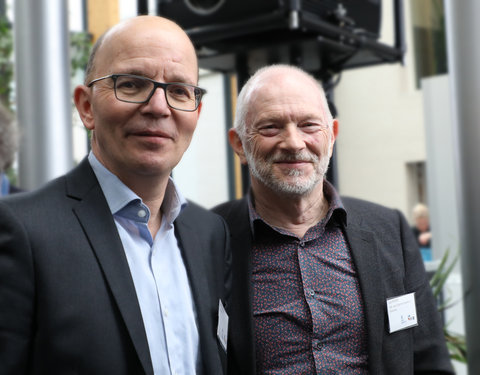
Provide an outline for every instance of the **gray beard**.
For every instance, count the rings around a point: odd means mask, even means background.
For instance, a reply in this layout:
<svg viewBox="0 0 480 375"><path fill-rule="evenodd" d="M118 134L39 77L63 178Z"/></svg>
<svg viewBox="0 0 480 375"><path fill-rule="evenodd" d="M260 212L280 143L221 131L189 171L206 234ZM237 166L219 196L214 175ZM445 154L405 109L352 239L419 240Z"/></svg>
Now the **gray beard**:
<svg viewBox="0 0 480 375"><path fill-rule="evenodd" d="M292 181L287 181L275 176L272 172L272 166L274 157L270 157L266 160L258 161L251 152L245 150L245 155L251 175L256 179L273 191L279 194L287 196L299 196L308 195L319 183L323 182L323 179L328 169L330 158L326 156L319 158L315 155L308 154L308 158L314 163L315 169L313 174L306 180L299 178ZM288 176L293 177L302 177L305 173L299 169L293 168L288 171ZM300 159L306 159L304 154L292 154L287 158L291 160Z"/></svg>

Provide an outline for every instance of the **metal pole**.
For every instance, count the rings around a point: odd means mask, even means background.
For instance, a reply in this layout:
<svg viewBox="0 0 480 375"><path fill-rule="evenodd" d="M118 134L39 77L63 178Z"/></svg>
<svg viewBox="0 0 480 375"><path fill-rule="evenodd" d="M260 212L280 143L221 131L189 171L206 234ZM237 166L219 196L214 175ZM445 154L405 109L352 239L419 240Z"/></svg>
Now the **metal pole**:
<svg viewBox="0 0 480 375"><path fill-rule="evenodd" d="M248 59L246 54L242 53L238 53L235 58L236 69L237 79L237 89L239 93L243 86L248 80L250 76L249 69ZM243 195L247 195L250 185L250 176L248 166L242 164L241 167L242 187Z"/></svg>
<svg viewBox="0 0 480 375"><path fill-rule="evenodd" d="M477 196L480 191L480 177L478 163L480 159L480 127L478 123L480 118L480 107L477 102L480 95L480 47L478 43L480 36L480 27L478 23L478 14L480 14L480 2L476 0L446 0L446 10L448 58L453 104L453 120L455 144L458 188L458 200L459 204L462 259L462 272L464 295L465 318L469 374L480 374L480 323L477 315L480 310L480 201Z"/></svg>
<svg viewBox="0 0 480 375"><path fill-rule="evenodd" d="M148 0L137 0L137 14L140 15L144 15L148 14Z"/></svg>
<svg viewBox="0 0 480 375"><path fill-rule="evenodd" d="M6 0L0 0L0 17L6 17Z"/></svg>
<svg viewBox="0 0 480 375"><path fill-rule="evenodd" d="M20 185L27 190L35 189L47 181L66 172L73 166L72 145L72 108L70 84L69 37L67 3L63 0L15 0L14 45L15 52L17 116L22 135L19 158L19 171Z"/></svg>
<svg viewBox="0 0 480 375"><path fill-rule="evenodd" d="M403 0L394 0L394 21L395 41L394 45L396 49L400 51L402 55L401 60L402 65L404 64L405 50L406 52L405 32L404 11Z"/></svg>

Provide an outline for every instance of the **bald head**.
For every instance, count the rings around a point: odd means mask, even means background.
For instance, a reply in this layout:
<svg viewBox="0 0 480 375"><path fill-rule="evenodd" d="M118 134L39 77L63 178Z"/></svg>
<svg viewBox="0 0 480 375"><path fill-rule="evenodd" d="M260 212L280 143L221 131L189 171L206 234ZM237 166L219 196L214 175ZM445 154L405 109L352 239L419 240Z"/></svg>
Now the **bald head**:
<svg viewBox="0 0 480 375"><path fill-rule="evenodd" d="M97 40L92 49L87 65L85 77L85 83L88 83L102 73L98 72L98 68L101 63L107 63L113 59L118 55L120 50L124 50L130 46L134 49L138 44L136 42L144 37L148 39L150 43L155 43L153 39L156 35L151 31L161 32L165 37L175 41L178 45L182 47L189 58L193 59L197 70L197 81L198 79L198 64L194 47L188 36L181 27L172 21L162 17L144 15L124 20L108 30ZM158 44L161 44L162 39L158 39Z"/></svg>
<svg viewBox="0 0 480 375"><path fill-rule="evenodd" d="M333 123L333 118L329 109L323 88L315 78L298 67L284 64L265 66L252 75L242 88L238 97L234 125L239 135L243 138L246 134L247 118L251 103L255 101L257 97L267 90L278 90L281 82L283 87L304 85L306 91L311 90L319 99L319 107L323 110L325 119L330 127ZM277 95L288 95L288 92L283 92L279 91Z"/></svg>

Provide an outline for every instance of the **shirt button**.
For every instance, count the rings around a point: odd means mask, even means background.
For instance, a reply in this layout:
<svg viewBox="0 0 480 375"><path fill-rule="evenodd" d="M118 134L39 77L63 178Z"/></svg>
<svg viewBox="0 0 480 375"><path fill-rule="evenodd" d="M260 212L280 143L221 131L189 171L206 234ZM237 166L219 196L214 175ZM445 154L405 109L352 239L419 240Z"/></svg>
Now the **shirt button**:
<svg viewBox="0 0 480 375"><path fill-rule="evenodd" d="M138 217L143 218L147 215L147 213L144 209L140 209L137 213Z"/></svg>
<svg viewBox="0 0 480 375"><path fill-rule="evenodd" d="M313 297L315 296L315 291L311 289L309 289L307 290L308 296Z"/></svg>
<svg viewBox="0 0 480 375"><path fill-rule="evenodd" d="M313 348L319 350L321 350L323 345L322 344L320 341L315 341L317 342L314 342Z"/></svg>
<svg viewBox="0 0 480 375"><path fill-rule="evenodd" d="M168 317L168 309L164 309L164 316L167 317Z"/></svg>
<svg viewBox="0 0 480 375"><path fill-rule="evenodd" d="M305 245L305 241L304 243L303 241L299 243L299 246L303 248Z"/></svg>

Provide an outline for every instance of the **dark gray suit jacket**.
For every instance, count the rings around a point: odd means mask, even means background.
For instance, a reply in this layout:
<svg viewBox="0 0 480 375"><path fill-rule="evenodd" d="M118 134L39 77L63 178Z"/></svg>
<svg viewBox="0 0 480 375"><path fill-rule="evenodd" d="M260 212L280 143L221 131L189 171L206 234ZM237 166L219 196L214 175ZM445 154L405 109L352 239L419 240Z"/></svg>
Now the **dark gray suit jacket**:
<svg viewBox="0 0 480 375"><path fill-rule="evenodd" d="M0 201L0 374L100 374L130 375L141 374L153 374L152 365L145 330L130 271L116 227L103 193L89 164L86 159L71 172L35 192L15 195ZM230 277L230 257L226 225L220 217L193 204L189 204L175 222L175 231L186 267L195 302L204 374L224 374L226 366L226 355L216 337L219 298L225 301L228 296Z"/></svg>
<svg viewBox="0 0 480 375"><path fill-rule="evenodd" d="M440 319L424 268L422 260L409 226L400 212L360 200L349 198L341 198L347 213L347 225L343 228L358 275L365 310L367 329L369 374L381 375L442 374L453 374L444 338ZM251 308L251 288L250 284L252 236L249 224L247 200L245 198L218 206L213 210L224 217L231 231L233 260L233 291L230 317L231 327L229 346L229 375L235 374L250 375L255 374L255 343L253 333L253 314ZM417 327L389 334L386 304L387 298L401 295L415 291L417 312L419 323Z"/></svg>

